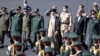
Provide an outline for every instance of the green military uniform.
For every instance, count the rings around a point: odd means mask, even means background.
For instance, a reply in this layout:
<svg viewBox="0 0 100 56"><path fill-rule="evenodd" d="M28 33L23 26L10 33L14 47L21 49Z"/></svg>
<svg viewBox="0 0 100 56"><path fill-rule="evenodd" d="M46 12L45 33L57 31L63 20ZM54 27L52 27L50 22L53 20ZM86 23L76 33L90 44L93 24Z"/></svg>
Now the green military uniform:
<svg viewBox="0 0 100 56"><path fill-rule="evenodd" d="M97 40L100 39L100 36L96 34L95 33L92 37L92 39L95 40L94 42L93 40L94 43L93 45L90 49L90 52L94 54L96 56L100 56L100 44L96 43L95 42L96 41L99 41Z"/></svg>
<svg viewBox="0 0 100 56"><path fill-rule="evenodd" d="M63 56L69 56L70 55L70 51L72 50L70 50L71 48L70 44L69 46L68 37L69 33L67 32L65 32L63 38L63 44L60 49L60 55Z"/></svg>
<svg viewBox="0 0 100 56"><path fill-rule="evenodd" d="M51 39L49 37L45 36L42 40L41 38L41 44L43 44L43 46L42 45L39 47L42 47L44 46L45 47L41 49L41 48L40 49L38 55L41 56L45 56L45 48L49 47L50 46L51 48Z"/></svg>
<svg viewBox="0 0 100 56"><path fill-rule="evenodd" d="M38 54L38 50L39 52L41 48L41 44L44 44L40 42L42 41L40 40L44 39L45 35L44 36L40 36L40 39L35 43L36 45L36 50ZM46 33L46 29L42 28L38 31L41 32Z"/></svg>
<svg viewBox="0 0 100 56"><path fill-rule="evenodd" d="M23 17L23 23L22 27L23 35L23 41L26 47L27 50L27 40L30 44L32 49L32 45L33 46L31 39L30 40L30 35L31 23L31 18L29 10L29 8L24 8L24 10L28 12L28 14L24 14Z"/></svg>
<svg viewBox="0 0 100 56"><path fill-rule="evenodd" d="M12 39L9 32L8 33L9 20L9 14L3 10L7 10L7 8L5 7L3 7L1 8L2 12L0 14L0 47L3 47L4 41L4 37L6 33L8 38L9 36L11 42L12 40Z"/></svg>
<svg viewBox="0 0 100 56"><path fill-rule="evenodd" d="M10 13L10 17L11 17L9 21L10 22L9 29L11 32L11 36L13 37L15 33L19 32L18 33L20 34L20 38L21 40L22 28L22 14L21 13L17 13L13 10L11 10ZM16 9L16 10L20 10L21 8L19 5Z"/></svg>
<svg viewBox="0 0 100 56"><path fill-rule="evenodd" d="M35 43L39 38L38 39L39 35L39 29L44 28L44 20L43 16L39 15L32 15L31 26L31 35L33 39L33 45L35 48ZM39 13L39 9L36 9L34 13Z"/></svg>
<svg viewBox="0 0 100 56"><path fill-rule="evenodd" d="M68 37L69 35L68 39L69 39L71 43L69 44L72 45L75 41L79 41L78 35L77 34L73 32L69 32L69 33ZM73 54L71 55L75 54L75 49L72 47L71 46L71 50L70 54Z"/></svg>
<svg viewBox="0 0 100 56"><path fill-rule="evenodd" d="M22 44L18 42L17 42L13 44L8 46L8 52L10 56L16 56L17 53L22 52L23 52L23 44Z"/></svg>
<svg viewBox="0 0 100 56"><path fill-rule="evenodd" d="M90 19L87 25L86 40L85 42L89 49L92 44L92 35L95 34L99 34L99 25L100 27L99 23L100 25L100 20L96 18L95 19L91 18Z"/></svg>

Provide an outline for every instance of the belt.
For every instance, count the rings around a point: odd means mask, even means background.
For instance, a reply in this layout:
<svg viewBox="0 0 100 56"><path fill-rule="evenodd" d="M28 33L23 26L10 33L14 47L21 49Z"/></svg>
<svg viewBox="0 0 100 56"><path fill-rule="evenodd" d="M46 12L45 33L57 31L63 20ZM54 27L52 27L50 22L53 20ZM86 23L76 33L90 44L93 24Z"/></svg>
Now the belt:
<svg viewBox="0 0 100 56"><path fill-rule="evenodd" d="M64 24L69 25L69 23L61 22L61 24Z"/></svg>

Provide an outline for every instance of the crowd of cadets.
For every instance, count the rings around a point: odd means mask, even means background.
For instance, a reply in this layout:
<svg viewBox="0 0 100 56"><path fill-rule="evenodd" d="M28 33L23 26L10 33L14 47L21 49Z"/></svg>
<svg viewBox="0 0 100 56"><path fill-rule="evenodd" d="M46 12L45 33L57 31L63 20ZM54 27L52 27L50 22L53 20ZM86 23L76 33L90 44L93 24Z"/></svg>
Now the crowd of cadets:
<svg viewBox="0 0 100 56"><path fill-rule="evenodd" d="M24 52L28 50L28 48L29 48L27 43L28 41L31 47L32 51L33 52L37 52L35 53L39 56L57 56L55 55L60 54L62 56L100 56L100 12L98 8L99 6L99 4L95 3L93 3L93 9L91 10L89 16L84 10L84 5L79 5L79 7L77 11L77 15L76 15L75 19L72 20L72 18L71 14L68 10L68 6L67 5L63 6L63 12L62 12L59 14L55 5L49 10L45 13L50 19L47 31L44 27L44 20L43 16L39 13L39 9L37 8L36 8L33 13L31 7L27 5L27 1L25 0L24 1L24 5L25 7L22 12L21 9L21 7L19 6L12 10L8 13L6 7L1 7L0 12L0 48L4 48L4 38L5 34L9 37L11 45L8 46L8 50L7 52L8 56L26 56L26 54Z"/></svg>

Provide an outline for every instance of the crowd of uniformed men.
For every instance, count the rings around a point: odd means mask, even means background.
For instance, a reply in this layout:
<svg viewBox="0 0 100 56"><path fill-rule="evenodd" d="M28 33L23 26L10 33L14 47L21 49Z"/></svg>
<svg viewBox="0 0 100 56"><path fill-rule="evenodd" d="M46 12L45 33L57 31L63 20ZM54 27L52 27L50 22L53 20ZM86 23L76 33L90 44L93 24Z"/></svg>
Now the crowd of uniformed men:
<svg viewBox="0 0 100 56"><path fill-rule="evenodd" d="M1 7L0 12L0 48L4 48L4 36L7 35L5 36L9 37L11 45L8 46L8 50L7 52L8 56L26 56L25 51L29 50L28 41L33 52L37 52L35 53L39 56L57 56L55 55L60 54L62 56L100 56L100 15L99 4L97 3L93 3L93 8L90 12L90 14L87 14L84 10L84 5L79 5L79 8L78 8L76 17L73 20L71 14L68 10L68 6L67 5L63 6L63 12L59 13L58 14L57 7L55 5L49 10L44 14L50 18L49 22L48 29L45 29L44 26L45 20L44 22L44 17L39 13L39 9L37 8L36 8L33 13L31 7L27 5L27 0L24 0L24 4L25 8L23 8L23 9L19 6L14 9L13 9L9 12L8 12L6 7ZM28 56L30 56L29 54Z"/></svg>

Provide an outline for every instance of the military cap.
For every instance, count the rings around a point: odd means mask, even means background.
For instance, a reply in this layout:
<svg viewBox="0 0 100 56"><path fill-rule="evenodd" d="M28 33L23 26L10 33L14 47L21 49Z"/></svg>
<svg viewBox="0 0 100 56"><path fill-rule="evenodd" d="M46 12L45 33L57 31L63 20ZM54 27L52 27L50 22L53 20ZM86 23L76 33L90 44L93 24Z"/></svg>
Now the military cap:
<svg viewBox="0 0 100 56"><path fill-rule="evenodd" d="M49 46L43 50L46 52L53 52L55 50Z"/></svg>
<svg viewBox="0 0 100 56"><path fill-rule="evenodd" d="M51 42L51 41L50 37L46 37L48 36L44 37L44 39L42 39L42 42Z"/></svg>
<svg viewBox="0 0 100 56"><path fill-rule="evenodd" d="M63 36L63 38L65 38L69 37L69 33L67 32L65 32Z"/></svg>
<svg viewBox="0 0 100 56"><path fill-rule="evenodd" d="M16 9L21 9L21 6L17 6Z"/></svg>
<svg viewBox="0 0 100 56"><path fill-rule="evenodd" d="M100 39L100 36L96 34L95 33L92 37L92 39Z"/></svg>
<svg viewBox="0 0 100 56"><path fill-rule="evenodd" d="M42 32L42 31L46 32L46 29L44 28L42 28L38 31Z"/></svg>
<svg viewBox="0 0 100 56"><path fill-rule="evenodd" d="M82 43L78 41L74 41L72 44L72 46L81 45Z"/></svg>
<svg viewBox="0 0 100 56"><path fill-rule="evenodd" d="M57 9L57 7L58 6L54 5L53 4L52 9Z"/></svg>
<svg viewBox="0 0 100 56"><path fill-rule="evenodd" d="M93 56L93 54L86 50L85 49L82 53L82 56Z"/></svg>
<svg viewBox="0 0 100 56"><path fill-rule="evenodd" d="M69 38L78 38L78 35L76 33L72 32L70 32L69 35L68 39Z"/></svg>

